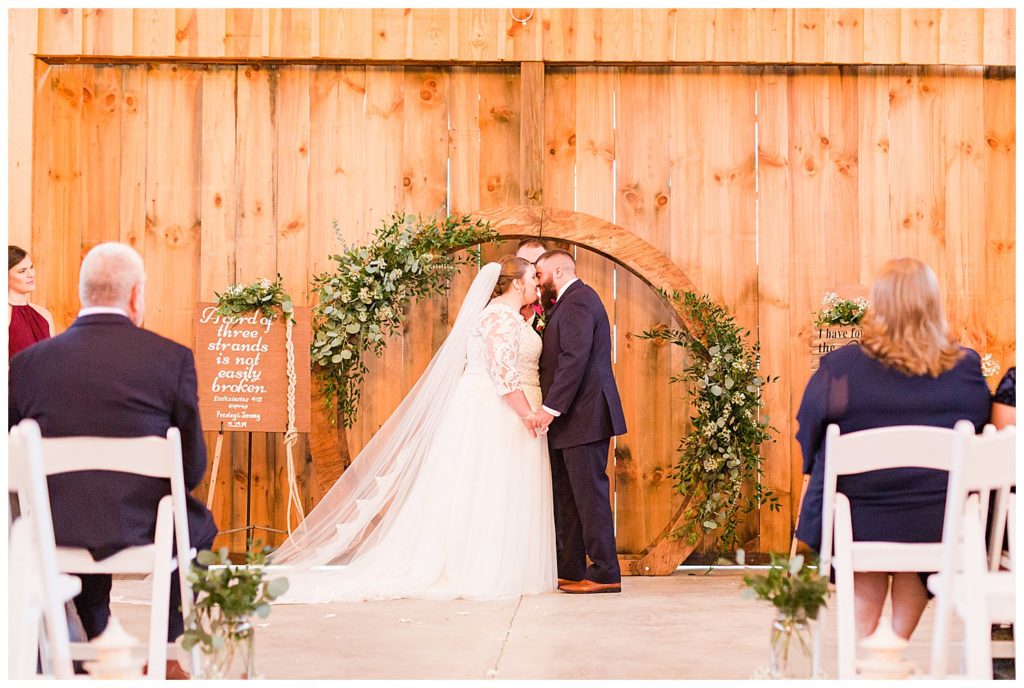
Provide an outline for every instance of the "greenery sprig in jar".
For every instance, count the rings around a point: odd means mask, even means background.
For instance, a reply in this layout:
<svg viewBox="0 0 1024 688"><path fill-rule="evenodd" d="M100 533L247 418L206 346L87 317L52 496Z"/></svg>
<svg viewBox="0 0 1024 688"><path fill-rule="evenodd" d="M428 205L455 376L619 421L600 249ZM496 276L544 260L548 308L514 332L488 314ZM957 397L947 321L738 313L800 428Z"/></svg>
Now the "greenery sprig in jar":
<svg viewBox="0 0 1024 688"><path fill-rule="evenodd" d="M818 575L816 560L797 555L791 559L772 554L767 574L744 575L745 596L769 601L776 608L776 617L773 622L770 636L771 648L771 678L812 678L813 666L812 635L810 622L817 619L820 609L826 605L828 593L828 580ZM738 550L737 561L743 563L743 550Z"/></svg>
<svg viewBox="0 0 1024 688"><path fill-rule="evenodd" d="M186 652L198 646L202 655L201 678L218 679L228 677L237 653L241 653L243 678L256 678L253 617L267 619L271 610L270 603L288 591L288 582L286 578L265 579L263 566L271 547L258 548L258 542L252 551L247 552L245 565L235 566L229 561L227 548L221 548L217 553L207 550L200 551L196 557L200 566L193 565L189 578L197 598L185 623L185 631L182 645Z"/></svg>
<svg viewBox="0 0 1024 688"><path fill-rule="evenodd" d="M738 326L730 313L707 296L689 292L682 294L661 291L662 295L686 311L695 331L661 328L644 332L639 338L664 340L687 349L690 362L683 372L672 377L671 382L686 382L693 396L692 430L682 438L675 468L676 491L691 496L686 522L672 534L694 544L702 537L709 537L710 545L732 550L737 544L737 516L765 505L774 512L781 508L778 497L761 482L762 470L761 444L772 440L773 429L763 414L763 386L777 379L759 374L759 345L748 343L749 333ZM750 486L749 494L744 494L745 484Z"/></svg>

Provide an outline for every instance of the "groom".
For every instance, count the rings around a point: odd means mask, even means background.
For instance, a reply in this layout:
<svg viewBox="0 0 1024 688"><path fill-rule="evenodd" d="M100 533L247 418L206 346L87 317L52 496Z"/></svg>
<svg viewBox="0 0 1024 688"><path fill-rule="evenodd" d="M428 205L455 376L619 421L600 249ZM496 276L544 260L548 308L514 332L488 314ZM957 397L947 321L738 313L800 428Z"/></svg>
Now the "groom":
<svg viewBox="0 0 1024 688"><path fill-rule="evenodd" d="M539 432L547 431L553 485L559 589L568 593L620 593L621 579L616 550L606 470L610 438L627 432L611 364L610 326L607 314L596 292L577 278L574 258L564 250L550 250L537 259L536 265L543 303L552 303L544 332L539 376L545 405L527 420ZM592 563L586 566L587 555Z"/></svg>

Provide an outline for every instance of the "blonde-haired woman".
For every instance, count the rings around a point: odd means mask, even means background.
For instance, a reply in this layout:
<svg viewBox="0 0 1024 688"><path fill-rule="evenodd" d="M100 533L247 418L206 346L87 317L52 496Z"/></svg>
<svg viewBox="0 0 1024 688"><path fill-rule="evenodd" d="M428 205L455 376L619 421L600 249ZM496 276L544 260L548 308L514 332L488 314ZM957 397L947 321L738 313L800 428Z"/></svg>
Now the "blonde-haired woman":
<svg viewBox="0 0 1024 688"><path fill-rule="evenodd" d="M797 417L800 426L796 437L803 451L803 472L811 477L801 508L797 537L815 549L820 549L825 430L829 424L836 423L844 433L895 425L923 425L952 428L961 418L972 421L978 431L989 420L990 398L977 352L957 345L948 327L935 274L927 265L913 258L897 258L883 264L871 291L871 308L864 320L862 340L827 354L807 385ZM840 477L838 487L851 501L854 539L899 542L940 542L947 477L944 472L921 469L891 469ZM863 572L854 574L858 638L874 633L891 583L894 631L909 639L929 598L922 575L904 572Z"/></svg>

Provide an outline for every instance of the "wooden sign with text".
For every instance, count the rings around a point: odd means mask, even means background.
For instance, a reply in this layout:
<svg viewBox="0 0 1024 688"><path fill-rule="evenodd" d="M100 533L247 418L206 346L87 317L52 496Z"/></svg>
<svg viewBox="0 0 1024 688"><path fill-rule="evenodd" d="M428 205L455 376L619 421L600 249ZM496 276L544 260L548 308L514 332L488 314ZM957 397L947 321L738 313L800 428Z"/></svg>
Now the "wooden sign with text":
<svg viewBox="0 0 1024 688"><path fill-rule="evenodd" d="M811 341L811 373L815 372L819 367L821 358L832 351L851 342L859 340L862 334L861 325L846 326L842 325L830 325L828 326L815 326L814 334Z"/></svg>
<svg viewBox="0 0 1024 688"><path fill-rule="evenodd" d="M218 315L215 303L198 303L196 313L196 356L201 426L209 431L269 432L286 432L288 419L287 396L288 386L286 340L286 323L282 317L268 318L256 312L241 317ZM310 309L295 307L292 334L296 380L295 403L295 425L298 432L310 432Z"/></svg>

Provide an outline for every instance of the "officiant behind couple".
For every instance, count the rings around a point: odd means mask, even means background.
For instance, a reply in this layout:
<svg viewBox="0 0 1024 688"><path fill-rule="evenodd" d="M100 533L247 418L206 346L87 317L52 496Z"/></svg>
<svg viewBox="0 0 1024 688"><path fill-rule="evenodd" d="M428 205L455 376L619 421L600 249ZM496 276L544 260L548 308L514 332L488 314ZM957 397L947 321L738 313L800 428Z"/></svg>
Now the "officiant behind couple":
<svg viewBox="0 0 1024 688"><path fill-rule="evenodd" d="M568 252L557 250L543 253L533 262L510 254L482 268L469 289L450 334L410 392L307 518L271 557L271 565L287 567L292 586L280 603L406 598L443 599L497 599L560 589L569 593L620 592L620 582L606 468L610 438L626 430L612 369L609 319L595 291L575 277L575 261ZM521 311L538 300L538 290L543 303L550 305L541 337Z"/></svg>

